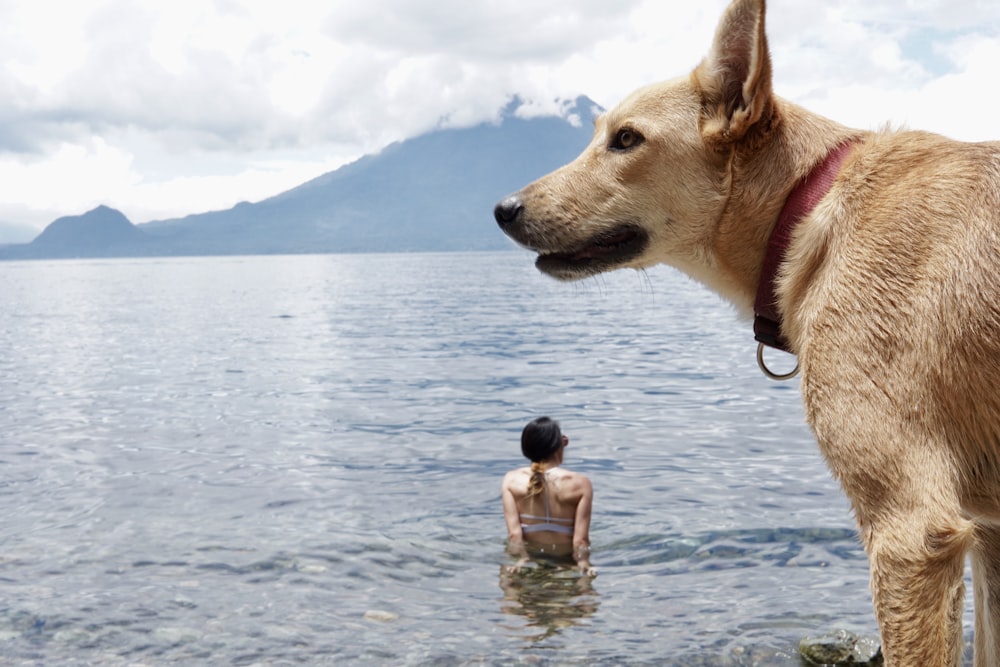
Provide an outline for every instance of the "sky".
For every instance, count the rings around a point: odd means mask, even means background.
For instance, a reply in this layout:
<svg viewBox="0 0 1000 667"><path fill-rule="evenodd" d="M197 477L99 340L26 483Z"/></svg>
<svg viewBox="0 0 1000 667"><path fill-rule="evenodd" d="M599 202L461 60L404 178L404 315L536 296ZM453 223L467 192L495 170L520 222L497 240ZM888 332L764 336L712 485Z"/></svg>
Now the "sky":
<svg viewBox="0 0 1000 667"><path fill-rule="evenodd" d="M608 109L636 87L688 73L707 52L725 0L131 0L0 0L0 222L36 232L59 216L80 214L101 204L119 209L136 223L228 208L239 202L263 200L392 143L441 127L460 127L493 120L515 94L525 100L525 113L558 113L560 102L585 94ZM994 0L769 0L767 24L777 94L850 126L873 130L888 124L929 130L969 141L1000 139L994 100L1000 77L1000 4Z"/></svg>

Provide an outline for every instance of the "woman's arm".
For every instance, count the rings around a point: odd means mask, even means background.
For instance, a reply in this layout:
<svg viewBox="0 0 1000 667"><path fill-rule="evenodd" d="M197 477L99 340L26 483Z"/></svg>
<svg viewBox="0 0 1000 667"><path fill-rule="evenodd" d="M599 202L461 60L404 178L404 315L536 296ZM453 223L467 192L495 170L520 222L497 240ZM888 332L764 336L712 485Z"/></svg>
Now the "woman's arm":
<svg viewBox="0 0 1000 667"><path fill-rule="evenodd" d="M516 470L505 474L502 486L502 501L505 521L508 533L508 551L519 559L517 564L512 566L512 570L520 569L529 559L523 540L523 533L520 522L520 517L512 487L512 480Z"/></svg>
<svg viewBox="0 0 1000 667"><path fill-rule="evenodd" d="M573 541L573 556L581 573L590 576L596 576L598 571L589 563L590 551L589 529L591 520L593 498L593 492L591 483L587 477L580 475L579 487L581 495L576 507Z"/></svg>

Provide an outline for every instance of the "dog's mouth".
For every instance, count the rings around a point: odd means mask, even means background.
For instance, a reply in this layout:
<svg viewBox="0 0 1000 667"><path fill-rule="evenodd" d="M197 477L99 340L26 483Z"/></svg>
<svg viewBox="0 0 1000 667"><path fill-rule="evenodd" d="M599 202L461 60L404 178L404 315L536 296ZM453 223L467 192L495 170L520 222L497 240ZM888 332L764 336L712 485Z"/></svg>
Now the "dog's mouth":
<svg viewBox="0 0 1000 667"><path fill-rule="evenodd" d="M564 252L540 252L535 264L539 270L560 280L576 280L619 268L642 255L649 244L649 236L638 224L630 223L613 230L593 237L572 251Z"/></svg>

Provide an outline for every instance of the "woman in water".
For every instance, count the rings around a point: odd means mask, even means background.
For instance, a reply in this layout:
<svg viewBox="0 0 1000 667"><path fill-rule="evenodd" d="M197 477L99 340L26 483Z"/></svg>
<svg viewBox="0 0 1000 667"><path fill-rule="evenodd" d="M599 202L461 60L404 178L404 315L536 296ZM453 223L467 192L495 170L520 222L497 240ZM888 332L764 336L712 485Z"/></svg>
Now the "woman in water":
<svg viewBox="0 0 1000 667"><path fill-rule="evenodd" d="M560 468L569 439L562 433L558 423L547 417L540 417L528 423L523 430L521 438L522 453L532 462L530 467L523 467L506 473L502 485L503 509L509 537L509 550L520 559L513 569L517 569L528 561L530 555L535 554L559 558L571 556L580 572L588 576L596 576L597 572L589 563L590 550L589 533L593 496L591 483L586 476Z"/></svg>

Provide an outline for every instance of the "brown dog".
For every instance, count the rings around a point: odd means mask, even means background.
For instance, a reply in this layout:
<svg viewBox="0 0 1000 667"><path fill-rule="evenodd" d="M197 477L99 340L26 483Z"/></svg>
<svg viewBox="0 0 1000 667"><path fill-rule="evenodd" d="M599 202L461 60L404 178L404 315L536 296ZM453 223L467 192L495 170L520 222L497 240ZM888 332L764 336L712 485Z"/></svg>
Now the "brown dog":
<svg viewBox="0 0 1000 667"><path fill-rule="evenodd" d="M748 315L755 308L763 324L759 339L798 354L806 414L829 466L851 499L869 559L874 602L888 666L929 667L961 664L964 556L971 551L976 614L975 665L1000 666L1000 143L967 144L920 132L866 132L850 129L774 96L764 26L765 0L735 0L722 18L711 51L690 76L640 89L598 119L593 140L578 159L500 202L494 213L504 232L538 254L537 268L559 279L572 280L623 267L640 268L663 262L679 268L726 296Z"/></svg>

